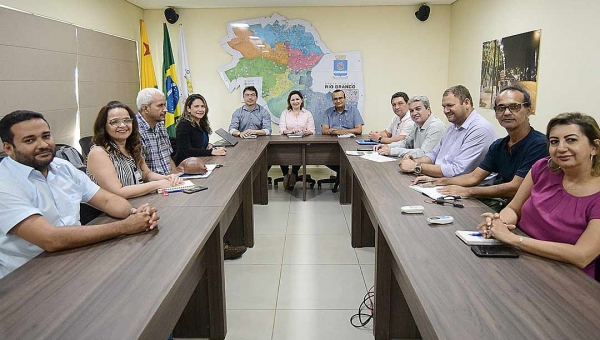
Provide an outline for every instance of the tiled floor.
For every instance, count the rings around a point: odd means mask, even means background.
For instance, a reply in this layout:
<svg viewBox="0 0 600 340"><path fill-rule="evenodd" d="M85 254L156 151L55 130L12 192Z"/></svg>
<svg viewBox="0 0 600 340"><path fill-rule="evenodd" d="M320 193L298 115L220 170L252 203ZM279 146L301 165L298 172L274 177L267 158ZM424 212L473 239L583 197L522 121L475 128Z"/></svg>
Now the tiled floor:
<svg viewBox="0 0 600 340"><path fill-rule="evenodd" d="M350 244L350 206L340 206L338 194L332 193L330 184L323 185L322 189L309 189L306 202L302 202L302 192L300 182L292 193L285 191L281 185L278 189L269 188L269 204L265 206L254 205L255 245L240 260L226 261L225 268L228 331L226 340L293 340L300 339L337 340L372 340L372 322L364 329L354 328L348 320L355 313L367 290L374 283L374 248L353 249Z"/></svg>

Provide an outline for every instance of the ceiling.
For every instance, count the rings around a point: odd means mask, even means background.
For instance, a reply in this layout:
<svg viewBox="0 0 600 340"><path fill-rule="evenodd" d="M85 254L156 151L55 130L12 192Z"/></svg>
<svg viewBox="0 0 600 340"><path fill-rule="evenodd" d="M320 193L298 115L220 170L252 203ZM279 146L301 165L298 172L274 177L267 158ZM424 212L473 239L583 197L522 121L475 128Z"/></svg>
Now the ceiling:
<svg viewBox="0 0 600 340"><path fill-rule="evenodd" d="M143 9L163 9L168 7L181 8L217 8L240 7L291 7L314 6L372 6L395 5L418 5L424 3L429 5L442 4L451 4L457 0L438 0L426 1L404 0L329 0L325 1L321 0L257 0L253 1L243 0L125 0Z"/></svg>

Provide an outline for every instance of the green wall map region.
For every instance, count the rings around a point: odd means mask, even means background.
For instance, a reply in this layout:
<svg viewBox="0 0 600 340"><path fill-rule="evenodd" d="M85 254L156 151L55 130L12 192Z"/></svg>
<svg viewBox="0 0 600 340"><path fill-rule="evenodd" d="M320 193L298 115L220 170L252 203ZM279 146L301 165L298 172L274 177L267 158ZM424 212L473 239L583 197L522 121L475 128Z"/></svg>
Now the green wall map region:
<svg viewBox="0 0 600 340"><path fill-rule="evenodd" d="M277 75L285 73L287 70L287 66L279 64L267 59L261 58L255 58L251 59L241 58L235 67L226 71L227 78L231 81L235 79L251 77L263 77L263 90L262 97L270 96L271 89L274 88L277 83Z"/></svg>

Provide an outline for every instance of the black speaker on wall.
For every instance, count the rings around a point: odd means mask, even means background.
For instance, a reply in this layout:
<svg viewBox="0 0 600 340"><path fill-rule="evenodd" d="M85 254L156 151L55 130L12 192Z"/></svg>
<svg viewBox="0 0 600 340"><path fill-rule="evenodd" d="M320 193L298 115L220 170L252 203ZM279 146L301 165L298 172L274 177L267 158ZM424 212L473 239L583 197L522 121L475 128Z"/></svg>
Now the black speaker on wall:
<svg viewBox="0 0 600 340"><path fill-rule="evenodd" d="M424 22L425 21L429 18L430 12L430 8L428 5L424 4L420 6L418 11L415 12L415 15L417 19Z"/></svg>
<svg viewBox="0 0 600 340"><path fill-rule="evenodd" d="M166 8L164 12L165 17L168 23L173 24L175 24L177 21L179 17L179 16L173 8Z"/></svg>

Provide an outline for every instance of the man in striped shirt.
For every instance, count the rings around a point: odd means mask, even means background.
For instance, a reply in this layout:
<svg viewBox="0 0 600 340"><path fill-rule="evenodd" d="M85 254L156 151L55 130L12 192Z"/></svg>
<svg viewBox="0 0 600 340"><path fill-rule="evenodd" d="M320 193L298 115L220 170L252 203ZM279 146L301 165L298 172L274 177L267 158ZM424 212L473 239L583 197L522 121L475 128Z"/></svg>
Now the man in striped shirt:
<svg viewBox="0 0 600 340"><path fill-rule="evenodd" d="M164 122L167 110L165 97L163 93L155 88L146 88L139 91L136 101L138 112L136 116L138 121L140 137L143 147L143 154L146 162L151 171L164 175L169 174L176 167L171 157L173 150L166 129Z"/></svg>

